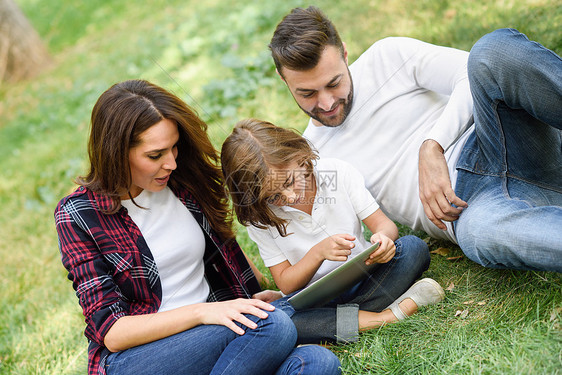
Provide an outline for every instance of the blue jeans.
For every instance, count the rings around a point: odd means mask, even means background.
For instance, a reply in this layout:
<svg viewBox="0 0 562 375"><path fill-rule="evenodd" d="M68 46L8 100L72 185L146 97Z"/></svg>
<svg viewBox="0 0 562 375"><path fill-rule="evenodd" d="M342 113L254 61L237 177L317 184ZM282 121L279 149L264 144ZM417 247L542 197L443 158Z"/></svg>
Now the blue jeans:
<svg viewBox="0 0 562 375"><path fill-rule="evenodd" d="M457 164L458 174L455 194L469 204L454 224L457 241L464 253L472 260L486 267L555 271L562 273L562 58L513 29L501 29L487 35L475 44L469 55L468 73L474 104L475 131L468 140Z"/></svg>
<svg viewBox="0 0 562 375"><path fill-rule="evenodd" d="M426 243L415 236L400 237L396 242L396 254L388 263L382 264L375 268L370 276L340 296L321 307L295 311L287 300L292 294L272 303L287 313L292 319L297 329L298 335L297 343L342 342L350 342L358 340L358 310L379 312L385 309L414 283L429 266L430 258Z"/></svg>
<svg viewBox="0 0 562 375"><path fill-rule="evenodd" d="M268 318L263 320L251 315L246 316L259 325L256 329L245 329L245 335L239 335L223 325L201 325L169 337L150 343L119 352L110 354L105 360L105 367L108 375L121 374L155 374L242 374L339 374L340 362L332 352L322 347L314 346L295 348L296 330L289 317L280 310L268 312Z"/></svg>

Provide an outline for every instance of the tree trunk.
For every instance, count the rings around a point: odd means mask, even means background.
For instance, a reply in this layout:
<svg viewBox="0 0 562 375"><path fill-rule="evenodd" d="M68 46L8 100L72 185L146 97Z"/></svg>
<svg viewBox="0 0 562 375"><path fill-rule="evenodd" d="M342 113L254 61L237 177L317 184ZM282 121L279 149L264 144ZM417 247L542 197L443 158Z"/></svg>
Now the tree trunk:
<svg viewBox="0 0 562 375"><path fill-rule="evenodd" d="M49 61L49 57L46 49L37 33L13 0L0 0L0 81L5 82L14 82L32 77L45 67Z"/></svg>

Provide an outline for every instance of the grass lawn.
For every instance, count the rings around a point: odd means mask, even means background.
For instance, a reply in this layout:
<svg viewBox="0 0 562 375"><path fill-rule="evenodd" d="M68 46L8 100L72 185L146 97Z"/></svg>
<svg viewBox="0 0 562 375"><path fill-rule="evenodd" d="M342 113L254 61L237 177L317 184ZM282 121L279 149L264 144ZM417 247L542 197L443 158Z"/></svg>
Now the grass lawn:
<svg viewBox="0 0 562 375"><path fill-rule="evenodd" d="M0 86L0 205L2 212L0 225L0 374L84 374L86 370L86 346L83 317L60 260L52 213L57 201L73 189L72 179L85 171L86 145L91 108L101 93L115 82L133 78L145 78L176 93L208 120L212 140L218 148L236 121L246 117L262 118L282 126L303 130L307 121L274 71L266 46L277 23L291 8L310 4L297 0L262 2L246 0L168 1L133 2L122 0L93 1L89 2L17 0L51 51L52 62L38 78L25 82ZM485 269L464 258L458 246L428 239L433 261L425 276L438 280L447 290L444 303L426 308L410 319L363 334L359 343L332 347L342 361L344 374L441 374L562 374L562 274ZM378 38L394 35L410 36L434 43L468 50L481 35L500 27L515 27L558 53L562 54L562 7L558 0L504 0L488 1L454 0L358 0L344 3L333 0L314 1L333 19L349 49L351 62ZM264 273L268 274L244 228L239 227L239 241ZM402 235L411 232L406 228L401 228Z"/></svg>

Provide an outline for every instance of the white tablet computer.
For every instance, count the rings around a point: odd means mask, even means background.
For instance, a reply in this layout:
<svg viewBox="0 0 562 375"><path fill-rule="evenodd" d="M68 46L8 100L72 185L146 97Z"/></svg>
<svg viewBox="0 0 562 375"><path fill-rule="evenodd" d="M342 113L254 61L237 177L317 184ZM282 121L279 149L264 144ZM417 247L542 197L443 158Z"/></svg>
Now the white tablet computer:
<svg viewBox="0 0 562 375"><path fill-rule="evenodd" d="M378 248L380 244L376 243L351 259L350 259L343 264L288 299L292 306L297 310L313 307L318 307L330 301L349 289L363 279L369 276L373 269L379 265L375 263L366 266L365 262L370 254Z"/></svg>

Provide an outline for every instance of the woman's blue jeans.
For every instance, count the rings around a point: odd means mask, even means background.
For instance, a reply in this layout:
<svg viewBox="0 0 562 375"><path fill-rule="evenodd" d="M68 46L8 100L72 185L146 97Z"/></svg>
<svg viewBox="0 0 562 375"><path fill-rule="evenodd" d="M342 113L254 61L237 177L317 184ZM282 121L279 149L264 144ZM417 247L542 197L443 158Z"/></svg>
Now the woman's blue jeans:
<svg viewBox="0 0 562 375"><path fill-rule="evenodd" d="M375 268L370 276L340 296L321 307L295 311L287 300L294 293L272 303L284 311L292 318L298 332L298 343L341 342L350 342L358 340L358 310L379 312L385 309L409 288L422 274L429 267L430 259L428 248L426 243L417 237L413 236L400 237L396 242L396 254L388 263L382 264Z"/></svg>
<svg viewBox="0 0 562 375"><path fill-rule="evenodd" d="M469 204L454 224L457 241L464 253L472 260L486 267L553 271L562 272L562 63L559 56L513 29L501 29L484 36L471 50L468 63L468 75L474 103L475 131L467 141L457 165L458 173L455 193Z"/></svg>
<svg viewBox="0 0 562 375"><path fill-rule="evenodd" d="M294 325L286 314L278 309L269 313L268 318L263 320L251 315L246 316L259 325L256 329L246 329L245 335L239 335L223 325L201 325L169 337L154 342L111 354L105 360L105 368L108 375L123 374L139 375L140 374L161 375L178 374L238 374L242 375L257 374L340 374L338 358L330 351L320 346L308 346L295 348L296 332Z"/></svg>

